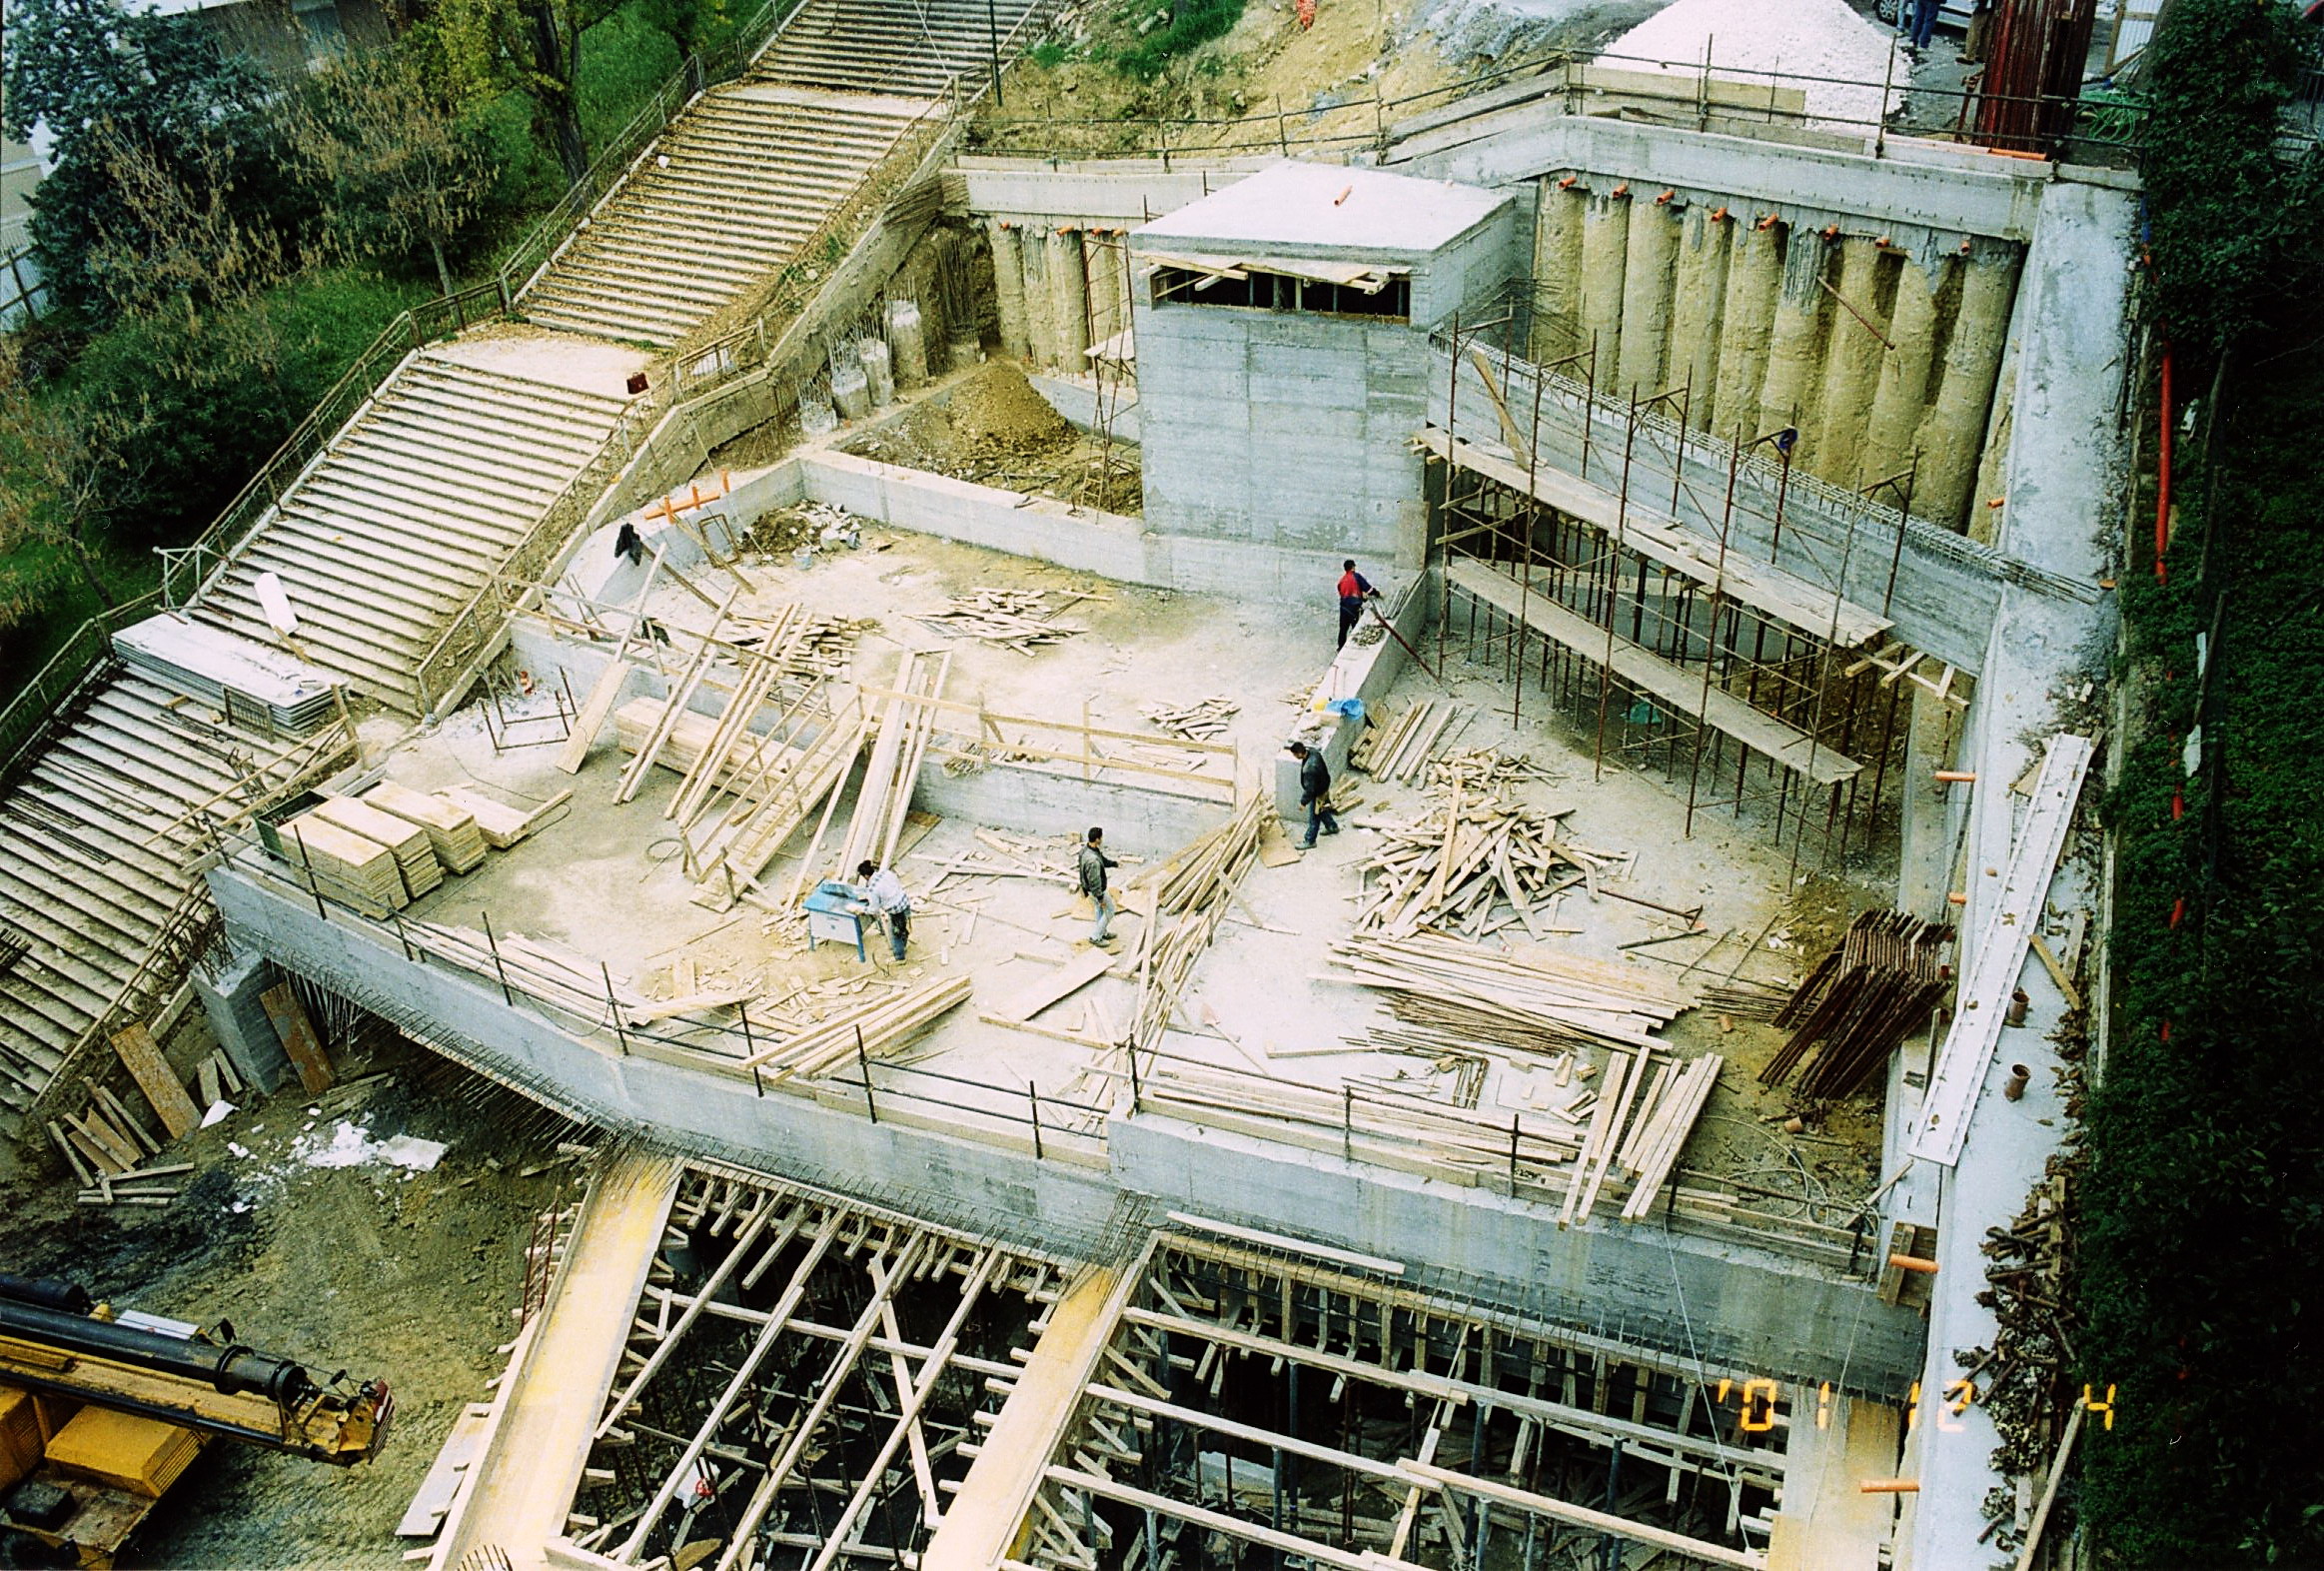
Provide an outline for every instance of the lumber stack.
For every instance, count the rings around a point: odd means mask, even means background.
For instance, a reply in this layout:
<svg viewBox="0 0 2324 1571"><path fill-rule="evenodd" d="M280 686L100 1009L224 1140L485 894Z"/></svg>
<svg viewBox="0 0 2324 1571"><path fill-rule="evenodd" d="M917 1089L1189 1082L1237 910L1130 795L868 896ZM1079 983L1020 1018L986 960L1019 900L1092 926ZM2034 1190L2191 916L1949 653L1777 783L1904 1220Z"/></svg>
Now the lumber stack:
<svg viewBox="0 0 2324 1571"><path fill-rule="evenodd" d="M1636 1119L1617 1156L1616 1164L1632 1182L1632 1192L1619 1214L1627 1221L1646 1217L1670 1175L1717 1082L1724 1060L1720 1054L1707 1054L1671 1071L1667 1082Z"/></svg>
<svg viewBox="0 0 2324 1571"><path fill-rule="evenodd" d="M1138 997L1128 1040L1141 1046L1156 1043L1168 1025L1174 1005L1201 953L1206 949L1246 873L1257 859L1261 831L1273 808L1254 792L1227 821L1203 833L1169 858L1137 874L1127 885L1152 892L1152 912L1140 929L1137 947L1125 966L1137 977Z"/></svg>
<svg viewBox="0 0 2324 1571"><path fill-rule="evenodd" d="M1476 706L1461 706L1450 700L1422 700L1392 719L1386 718L1369 728L1350 753L1350 766L1383 781L1414 783L1439 747L1448 745L1477 713Z"/></svg>
<svg viewBox="0 0 2324 1571"><path fill-rule="evenodd" d="M803 749L785 748L769 769L738 790L738 802L696 852L703 870L694 902L724 911L756 884L758 876L780 847L823 803L825 825L837 801L837 794L868 740L866 726L828 717Z"/></svg>
<svg viewBox="0 0 2324 1571"><path fill-rule="evenodd" d="M483 862L489 849L474 814L440 796L383 781L363 793L362 801L423 828L440 863L453 874L464 874Z"/></svg>
<svg viewBox="0 0 2324 1571"><path fill-rule="evenodd" d="M1231 700L1213 696L1190 705L1176 706L1158 704L1143 706L1142 713L1159 731L1193 741L1211 741L1231 730L1232 718L1239 713L1240 706Z"/></svg>
<svg viewBox="0 0 2324 1571"><path fill-rule="evenodd" d="M1394 994L1398 1016L1413 1023L1443 1027L1473 1042L1547 1054L1575 1047L1613 1044L1643 1048L1658 1045L1652 1033L1693 1003L1692 996L1676 985L1637 968L1558 954L1545 949L1503 950L1432 934L1395 938L1358 934L1333 946L1334 977Z"/></svg>
<svg viewBox="0 0 2324 1571"><path fill-rule="evenodd" d="M979 586L968 594L949 597L946 611L932 615L916 614L915 619L952 637L971 638L1029 655L1036 646L1057 642L1087 630L1054 622L1057 611L1048 604L1047 592Z"/></svg>
<svg viewBox="0 0 2324 1571"><path fill-rule="evenodd" d="M674 720L654 758L657 765L683 777L692 778L721 727L720 718L689 711ZM633 757L644 749L663 713L663 701L648 698L630 700L613 713L618 746ZM722 757L717 781L721 786L731 783L750 761L729 756Z"/></svg>
<svg viewBox="0 0 2324 1571"><path fill-rule="evenodd" d="M894 683L878 714L876 735L848 824L838 846L837 863L842 877L853 877L853 869L865 860L886 866L892 860L935 725L935 706L914 700L941 700L951 665L950 654L932 657L906 651L901 654ZM806 862L815 861L812 846Z"/></svg>
<svg viewBox="0 0 2324 1571"><path fill-rule="evenodd" d="M1580 883L1596 893L1598 879L1626 870L1631 854L1602 851L1561 835L1559 820L1573 809L1544 810L1520 805L1496 793L1475 794L1456 782L1417 816L1400 820L1366 818L1360 823L1381 833L1380 846L1358 866L1366 881L1357 916L1356 928L1401 937L1429 927L1475 939L1519 923L1537 940L1548 933L1551 902L1565 889Z"/></svg>
<svg viewBox="0 0 2324 1571"><path fill-rule="evenodd" d="M1802 1097L1821 1100L1843 1097L1857 1089L1905 1037L1922 1026L1948 986L1943 954L1954 933L1950 924L1932 923L1893 910L1862 912L1772 1019L1776 1025L1793 1027L1791 1036L1759 1073L1762 1083L1780 1085L1810 1048L1821 1044L1814 1061L1802 1072L1796 1089Z"/></svg>
<svg viewBox="0 0 2324 1571"><path fill-rule="evenodd" d="M794 1076L811 1077L856 1057L859 1048L866 1057L877 1057L906 1045L932 1027L941 1016L968 998L973 984L966 974L941 978L831 1016L744 1060L764 1081L777 1082Z"/></svg>
<svg viewBox="0 0 2324 1571"><path fill-rule="evenodd" d="M396 853L388 846L345 828L310 811L285 820L280 827L283 840L295 859L334 892L374 907L400 909L410 901Z"/></svg>
<svg viewBox="0 0 2324 1571"><path fill-rule="evenodd" d="M330 796L312 810L312 815L387 846L394 854L408 894L415 899L441 885L445 876L427 829L356 797Z"/></svg>
<svg viewBox="0 0 2324 1571"><path fill-rule="evenodd" d="M570 800L572 792L564 789L548 800L528 809L515 807L465 786L450 786L437 793L449 803L471 816L486 844L495 849L507 849L531 836Z"/></svg>

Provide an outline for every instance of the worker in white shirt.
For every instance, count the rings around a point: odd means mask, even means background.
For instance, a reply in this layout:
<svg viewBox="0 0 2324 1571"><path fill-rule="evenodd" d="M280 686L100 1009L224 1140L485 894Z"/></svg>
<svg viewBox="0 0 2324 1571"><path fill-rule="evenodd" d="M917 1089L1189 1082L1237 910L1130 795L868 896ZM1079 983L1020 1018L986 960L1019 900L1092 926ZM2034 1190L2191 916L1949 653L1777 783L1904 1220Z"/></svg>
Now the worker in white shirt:
<svg viewBox="0 0 2324 1571"><path fill-rule="evenodd" d="M892 870L865 859L857 866L862 907L866 912L877 916L886 927L894 959L899 962L905 958L911 909L909 898L900 880Z"/></svg>

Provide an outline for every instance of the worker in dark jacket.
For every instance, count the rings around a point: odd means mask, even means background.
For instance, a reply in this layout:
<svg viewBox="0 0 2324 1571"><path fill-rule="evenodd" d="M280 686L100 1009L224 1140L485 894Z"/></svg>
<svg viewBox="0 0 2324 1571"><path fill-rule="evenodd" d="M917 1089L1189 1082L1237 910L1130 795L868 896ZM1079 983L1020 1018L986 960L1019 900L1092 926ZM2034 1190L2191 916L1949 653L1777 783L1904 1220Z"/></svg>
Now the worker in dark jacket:
<svg viewBox="0 0 2324 1571"><path fill-rule="evenodd" d="M1337 588L1339 611L1338 646L1344 648L1349 637L1362 618L1366 601L1378 599L1378 593L1356 569L1356 561L1349 559L1342 564L1344 571Z"/></svg>
<svg viewBox="0 0 2324 1571"><path fill-rule="evenodd" d="M1288 749L1300 765L1301 804L1309 809L1307 832L1300 848L1312 848L1316 842L1319 826L1324 833L1337 834L1339 827L1329 797L1331 779L1329 768L1321 753L1300 742L1293 742Z"/></svg>
<svg viewBox="0 0 2324 1571"><path fill-rule="evenodd" d="M1114 942L1107 928L1115 907L1108 891L1107 871L1118 866L1118 862L1107 856L1102 847L1103 829L1093 826L1087 832L1086 840L1079 852L1077 869L1079 890L1094 901L1095 917L1090 942L1095 946L1104 947Z"/></svg>

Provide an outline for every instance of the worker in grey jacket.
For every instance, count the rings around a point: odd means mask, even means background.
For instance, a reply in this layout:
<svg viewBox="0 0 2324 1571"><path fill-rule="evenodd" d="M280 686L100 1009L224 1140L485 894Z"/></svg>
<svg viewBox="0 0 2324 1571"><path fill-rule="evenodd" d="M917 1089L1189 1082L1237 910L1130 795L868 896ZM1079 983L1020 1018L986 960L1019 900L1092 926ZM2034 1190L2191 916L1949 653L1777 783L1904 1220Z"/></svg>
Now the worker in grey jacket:
<svg viewBox="0 0 2324 1571"><path fill-rule="evenodd" d="M1080 891L1093 899L1095 910L1095 919L1090 942L1097 946L1108 946L1114 942L1107 928L1115 906L1108 891L1107 870L1119 866L1102 848L1103 829L1092 826L1078 855L1078 882Z"/></svg>
<svg viewBox="0 0 2324 1571"><path fill-rule="evenodd" d="M1312 848L1316 842L1319 826L1324 833L1337 834L1339 827L1329 798L1331 777L1328 765L1321 753L1300 742L1293 742L1288 749L1300 765L1299 774L1302 792L1299 803L1310 810L1306 835L1299 848Z"/></svg>
<svg viewBox="0 0 2324 1571"><path fill-rule="evenodd" d="M863 860L858 865L859 907L864 913L876 916L886 928L894 960L901 962L906 956L911 908L908 896L899 878L891 869Z"/></svg>

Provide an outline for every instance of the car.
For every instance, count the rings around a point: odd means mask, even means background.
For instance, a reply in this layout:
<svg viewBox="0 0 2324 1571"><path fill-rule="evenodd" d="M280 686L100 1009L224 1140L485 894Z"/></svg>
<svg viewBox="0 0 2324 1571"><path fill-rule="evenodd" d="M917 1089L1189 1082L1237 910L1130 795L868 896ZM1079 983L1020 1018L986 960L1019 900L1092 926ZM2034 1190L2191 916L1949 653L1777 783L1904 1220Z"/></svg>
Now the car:
<svg viewBox="0 0 2324 1571"><path fill-rule="evenodd" d="M1967 0L1941 0L1936 22L1939 27L1965 32L1971 16L1971 7ZM1875 0L1874 10L1878 20L1892 27L1900 27L1909 0Z"/></svg>

